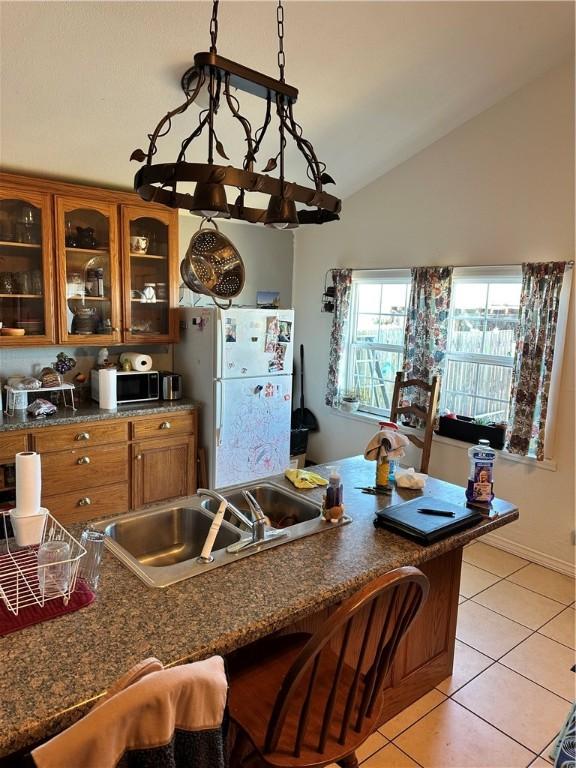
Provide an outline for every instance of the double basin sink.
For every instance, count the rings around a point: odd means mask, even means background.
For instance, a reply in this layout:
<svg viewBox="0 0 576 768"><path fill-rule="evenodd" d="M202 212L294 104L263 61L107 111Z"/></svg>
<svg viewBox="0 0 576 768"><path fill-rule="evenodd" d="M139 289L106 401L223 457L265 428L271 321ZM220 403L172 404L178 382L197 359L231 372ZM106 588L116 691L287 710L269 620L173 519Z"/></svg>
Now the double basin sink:
<svg viewBox="0 0 576 768"><path fill-rule="evenodd" d="M212 548L212 562L205 562L199 559L211 525L220 502L210 497L192 496L179 506L168 505L100 521L92 527L107 533L106 545L115 556L151 587L163 587L228 564L260 551L284 544L295 539L321 532L350 521L346 518L336 524L323 521L320 505L271 482L262 482L220 492L227 500L250 519L251 515L242 491L247 489L259 504L273 529L282 530L285 535L265 541L245 546L251 538L251 530L227 510Z"/></svg>

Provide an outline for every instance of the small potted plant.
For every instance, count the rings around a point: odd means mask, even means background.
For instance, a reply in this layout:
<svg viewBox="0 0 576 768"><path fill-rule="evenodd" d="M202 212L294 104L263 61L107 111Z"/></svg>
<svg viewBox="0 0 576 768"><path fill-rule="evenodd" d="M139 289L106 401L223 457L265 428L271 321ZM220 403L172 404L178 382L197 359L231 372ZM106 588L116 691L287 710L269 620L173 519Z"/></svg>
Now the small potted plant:
<svg viewBox="0 0 576 768"><path fill-rule="evenodd" d="M353 412L357 411L360 403L359 393L355 390L349 390L344 392L341 398L340 407L342 411L349 412Z"/></svg>

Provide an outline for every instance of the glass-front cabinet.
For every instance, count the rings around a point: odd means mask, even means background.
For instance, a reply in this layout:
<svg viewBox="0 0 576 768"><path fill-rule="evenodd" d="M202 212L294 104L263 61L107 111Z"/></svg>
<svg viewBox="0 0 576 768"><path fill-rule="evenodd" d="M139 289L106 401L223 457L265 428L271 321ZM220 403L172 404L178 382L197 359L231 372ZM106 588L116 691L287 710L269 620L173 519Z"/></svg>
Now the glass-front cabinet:
<svg viewBox="0 0 576 768"><path fill-rule="evenodd" d="M113 204L69 197L56 197L56 217L58 268L59 312L59 338L62 343L105 345L121 341L120 270L117 233L117 207Z"/></svg>
<svg viewBox="0 0 576 768"><path fill-rule="evenodd" d="M50 196L41 192L22 191L0 186L0 346L17 346L55 343L55 331L53 307L52 240Z"/></svg>
<svg viewBox="0 0 576 768"><path fill-rule="evenodd" d="M142 342L177 341L176 290L177 281L176 270L178 261L176 232L177 228L177 215L170 212L152 211L148 208L124 206L122 210L122 249L124 260L124 340L129 343Z"/></svg>

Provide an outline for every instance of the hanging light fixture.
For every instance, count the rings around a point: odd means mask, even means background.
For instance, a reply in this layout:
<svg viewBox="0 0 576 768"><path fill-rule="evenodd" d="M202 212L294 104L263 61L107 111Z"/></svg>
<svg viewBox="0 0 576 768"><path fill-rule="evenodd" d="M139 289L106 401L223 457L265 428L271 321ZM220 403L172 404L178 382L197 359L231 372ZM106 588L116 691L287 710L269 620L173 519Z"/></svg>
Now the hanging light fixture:
<svg viewBox="0 0 576 768"><path fill-rule="evenodd" d="M130 158L144 164L135 175L134 188L143 200L161 203L172 208L181 208L207 218L228 217L280 229L295 228L301 224L314 223L320 224L338 219L342 201L324 191L324 185L334 183L325 166L317 157L313 147L294 117L294 105L298 96L298 90L285 82L284 25L284 12L281 0L277 5L278 55L279 80L217 55L218 15L219 0L213 0L210 34L211 42L210 51L194 54L194 64L182 75L181 84L187 100L162 118L149 138L148 152L137 148ZM158 141L171 130L173 118L187 111L191 104L207 93L209 106L200 110L197 126L183 139L179 154L173 163L152 162L158 151ZM240 168L229 165L214 164L214 152L228 160L224 147L217 136L215 126L218 109L222 104L226 105L243 130L247 149ZM293 139L306 164L306 172L313 186L305 187L285 180L285 151L288 137ZM262 124L254 133L250 122L241 114L239 101L234 94L241 91L263 99L266 105ZM279 152L267 162L261 173L255 170L259 150L272 118L274 110L278 121ZM191 163L186 160L187 149L202 133L207 133L208 143L207 163ZM256 192L269 196L267 209L246 206L246 193ZM226 187L236 187L239 193L233 205L227 202ZM194 195L179 190L178 184L196 181ZM277 167L280 173L278 178L267 175ZM305 206L298 210L295 203Z"/></svg>

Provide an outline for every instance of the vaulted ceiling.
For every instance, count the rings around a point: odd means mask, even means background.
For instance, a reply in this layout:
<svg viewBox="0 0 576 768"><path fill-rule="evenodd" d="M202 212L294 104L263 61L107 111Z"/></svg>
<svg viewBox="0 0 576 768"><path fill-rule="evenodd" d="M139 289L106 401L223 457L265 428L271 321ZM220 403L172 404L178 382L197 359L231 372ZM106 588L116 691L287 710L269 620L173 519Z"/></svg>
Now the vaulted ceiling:
<svg viewBox="0 0 576 768"><path fill-rule="evenodd" d="M337 183L336 194L345 197L573 54L574 5L570 2L320 2L287 0L285 11L286 80L301 90L295 114ZM128 162L133 148L146 146L146 137L163 114L183 100L178 81L196 52L209 49L210 2L1 2L1 163L8 169L129 188L138 165ZM218 53L276 77L276 15L275 2L221 1ZM195 108L176 120L159 159L171 161L199 115ZM217 131L233 164L239 164L243 141L238 124L223 119ZM250 119L257 126L264 102L240 93ZM261 153L260 169L277 150L274 130ZM303 166L289 159L287 178L303 181ZM205 161L205 142L189 155L192 160Z"/></svg>

